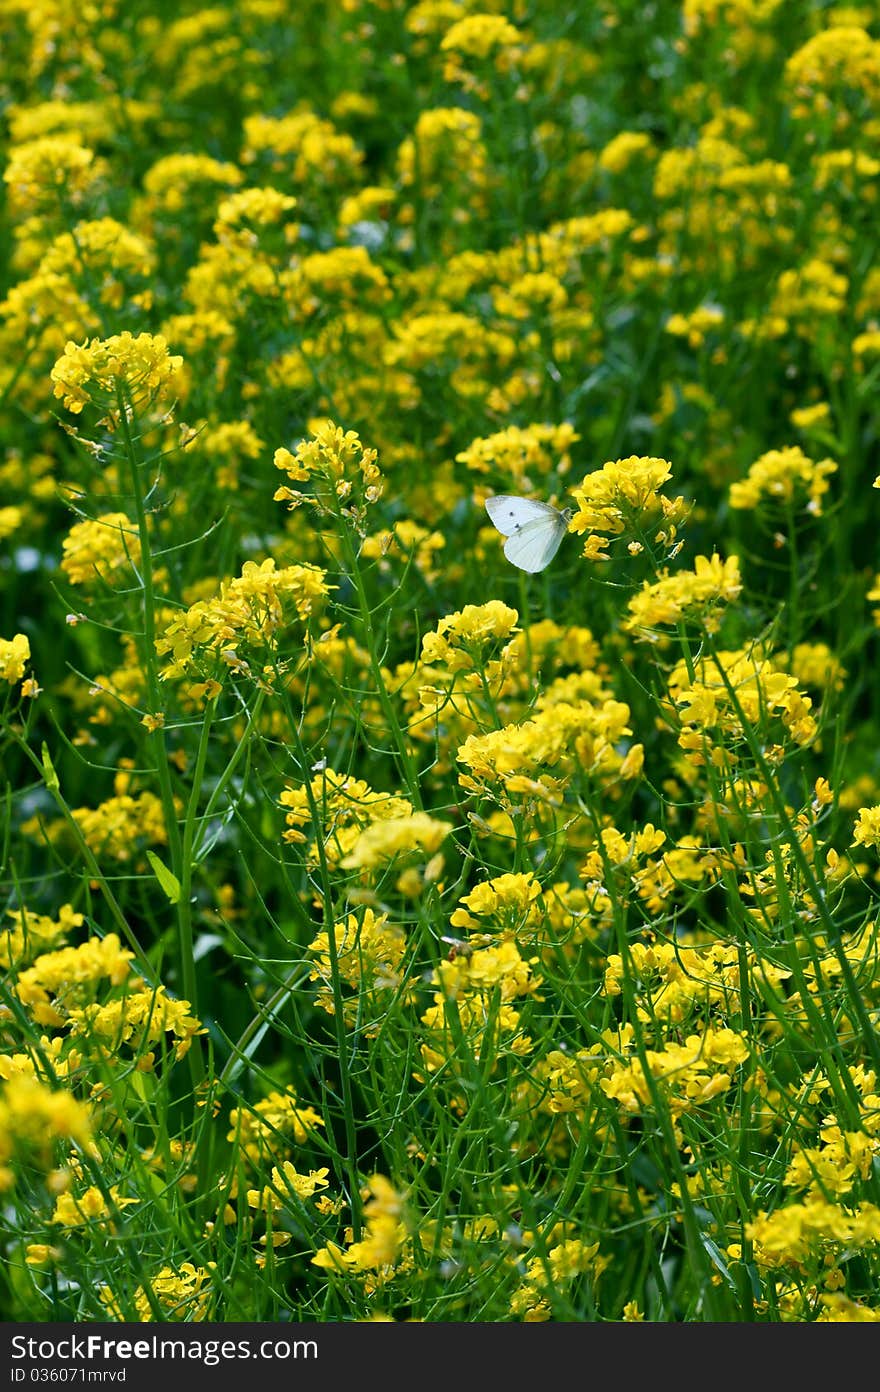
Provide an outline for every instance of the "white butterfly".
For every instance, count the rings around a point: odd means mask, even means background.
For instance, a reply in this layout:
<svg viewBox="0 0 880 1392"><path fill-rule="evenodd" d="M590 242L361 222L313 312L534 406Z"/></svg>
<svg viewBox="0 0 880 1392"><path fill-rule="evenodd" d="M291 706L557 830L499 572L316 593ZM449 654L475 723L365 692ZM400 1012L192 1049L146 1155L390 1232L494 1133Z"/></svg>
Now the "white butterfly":
<svg viewBox="0 0 880 1392"><path fill-rule="evenodd" d="M491 520L499 532L507 538L504 547L504 555L515 566L530 573L536 573L544 569L554 557L566 533L571 516L569 510L561 511L546 503L513 495L497 495L486 498L485 506Z"/></svg>

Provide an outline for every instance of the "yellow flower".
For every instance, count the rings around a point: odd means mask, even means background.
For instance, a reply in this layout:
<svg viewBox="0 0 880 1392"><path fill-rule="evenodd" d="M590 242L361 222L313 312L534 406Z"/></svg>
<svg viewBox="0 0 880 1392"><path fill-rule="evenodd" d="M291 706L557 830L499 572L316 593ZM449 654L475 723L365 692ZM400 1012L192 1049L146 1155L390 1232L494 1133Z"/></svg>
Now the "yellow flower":
<svg viewBox="0 0 880 1392"><path fill-rule="evenodd" d="M564 699L544 705L532 719L468 737L457 751L457 759L469 772L459 774L459 783L470 791L480 791L497 784L511 794L525 794L550 803L557 801L563 786L557 775L569 776L573 769L602 778L618 776L623 760L619 747L622 737L631 733L629 726L630 710L627 705L609 698L571 703Z"/></svg>
<svg viewBox="0 0 880 1392"><path fill-rule="evenodd" d="M702 1035L688 1035L683 1044L671 1043L661 1049L646 1051L647 1069L654 1080L655 1090L665 1097L673 1113L678 1115L708 1103L734 1085L733 1070L748 1059L750 1051L745 1039L733 1030L708 1027ZM610 1065L607 1074L600 1082L601 1090L626 1112L636 1114L653 1107L652 1088L641 1060L632 1060Z"/></svg>
<svg viewBox="0 0 880 1392"><path fill-rule="evenodd" d="M467 15L452 25L441 42L442 51L456 52L466 56L483 60L498 50L506 50L520 44L522 36L513 24L500 15L483 13Z"/></svg>
<svg viewBox="0 0 880 1392"><path fill-rule="evenodd" d="M292 1088L284 1092L274 1091L251 1106L232 1109L229 1116L230 1128L226 1139L236 1143L242 1155L255 1164L260 1165L267 1159L283 1158L283 1151L290 1142L301 1146L314 1139L317 1127L325 1127L325 1122L314 1109L300 1103Z"/></svg>
<svg viewBox="0 0 880 1392"><path fill-rule="evenodd" d="M350 1242L347 1250L330 1241L312 1257L312 1264L327 1271L339 1273L353 1270L379 1272L397 1266L408 1238L406 1219L405 1199L384 1176L377 1174L371 1177L361 1195L368 1201L364 1204L365 1234L360 1242Z"/></svg>
<svg viewBox="0 0 880 1392"><path fill-rule="evenodd" d="M348 854L340 863L342 868L369 870L416 853L422 858L429 858L436 853L452 829L452 823L433 818L425 812L414 812L407 816L374 822L362 832Z"/></svg>
<svg viewBox="0 0 880 1392"><path fill-rule="evenodd" d="M404 188L409 189L418 182L422 191L422 197L428 200L442 195L446 181L466 188L466 204L481 203L482 190L487 178L488 157L482 138L482 124L477 114L460 107L438 107L420 111L413 134L401 143L397 158L399 177Z"/></svg>
<svg viewBox="0 0 880 1392"><path fill-rule="evenodd" d="M154 1055L146 1046L161 1042L169 1032L175 1041L174 1056L178 1061L188 1052L195 1035L206 1033L192 1013L189 1001L170 999L163 986L149 987L146 982L135 980L125 996L103 1005L95 1004L69 1009L68 1016L73 1033L111 1057L117 1057L123 1045L132 1051L142 1072L153 1071Z"/></svg>
<svg viewBox="0 0 880 1392"><path fill-rule="evenodd" d="M464 907L455 910L450 919L453 928L485 929L485 919L497 919L500 927L510 927L516 932L516 927L540 917L541 907L536 903L541 897L541 887L533 874L505 874L479 884L458 902Z"/></svg>
<svg viewBox="0 0 880 1392"><path fill-rule="evenodd" d="M28 910L24 907L7 910L7 917L11 919L14 926L0 930L0 966L7 968L20 968L28 960L47 948L55 945L58 939L82 925L84 919L82 914L74 911L70 904L65 904L58 910L57 919Z"/></svg>
<svg viewBox="0 0 880 1392"><path fill-rule="evenodd" d="M785 71L786 83L793 95L792 113L799 118L821 117L829 108L829 97L837 95L839 101L838 110L848 125L846 99L849 93L875 103L880 94L880 44L861 27L841 25L828 28L812 37L789 57Z"/></svg>
<svg viewBox="0 0 880 1392"><path fill-rule="evenodd" d="M146 203L151 212L158 210L167 215L180 215L193 201L218 188L225 189L237 187L244 180L243 172L234 164L222 162L202 154L184 151L164 156L154 163L144 174L143 185L147 198Z"/></svg>
<svg viewBox="0 0 880 1392"><path fill-rule="evenodd" d="M91 938L77 947L66 947L38 956L32 966L20 972L15 989L19 999L31 1012L39 1023L62 1025L67 1017L60 1000L75 1000L78 988L89 986L106 977L111 985L119 985L128 978L133 953L122 947L118 935L110 933L103 938Z"/></svg>
<svg viewBox="0 0 880 1392"><path fill-rule="evenodd" d="M149 1295L143 1286L139 1286L133 1294L138 1321L149 1322L155 1320L154 1305L158 1305L163 1319L168 1321L200 1322L210 1318L215 1298L212 1266L196 1267L192 1262L182 1262L178 1269L166 1265L149 1277ZM101 1299L114 1319L121 1321L125 1318L119 1303L119 1296L108 1286L101 1291Z"/></svg>
<svg viewBox="0 0 880 1392"><path fill-rule="evenodd" d="M829 489L828 477L837 471L838 465L830 458L814 462L797 446L766 452L751 466L745 479L732 484L730 490L730 506L736 509L755 509L765 500L804 509L813 515L820 515L822 511L822 499Z"/></svg>
<svg viewBox="0 0 880 1392"><path fill-rule="evenodd" d="M570 524L570 531L586 535L584 555L596 560L609 539L627 534L644 543L650 531L653 540L665 546L671 543L685 511L682 497L671 500L660 491L671 477L672 469L668 462L657 458L632 456L628 458L606 463L601 470L588 474L573 492L577 507Z"/></svg>
<svg viewBox="0 0 880 1392"><path fill-rule="evenodd" d="M72 413L79 414L90 400L107 412L110 425L118 423L120 408L116 392L122 390L126 402L141 407L148 403L158 407L173 400L179 391L183 358L169 354L166 341L162 336L143 333L135 336L125 331L105 340L93 339L80 346L70 341L51 372L55 395Z"/></svg>
<svg viewBox="0 0 880 1392"><path fill-rule="evenodd" d="M54 1090L36 1078L23 1073L16 1073L0 1087L0 1177L10 1161L19 1154L47 1170L51 1168L55 1141L73 1142L83 1148L91 1144L91 1115L88 1107L66 1090ZM0 1188L5 1187L0 1178Z"/></svg>
<svg viewBox="0 0 880 1392"><path fill-rule="evenodd" d="M690 347L696 349L702 346L708 334L724 322L725 316L723 309L714 305L702 305L688 315L678 313L671 315L666 324L666 332L677 337L686 338Z"/></svg>
<svg viewBox="0 0 880 1392"><path fill-rule="evenodd" d="M307 840L306 827L314 837L319 831L312 823L312 803L318 809L322 823L321 833L324 839L324 852L330 865L335 868L350 854L370 827L390 822L399 824L410 820L414 814L413 806L406 798L387 793L375 792L361 780L325 769L312 779L308 792L304 786L286 788L278 802L286 808L284 840L289 843L302 843ZM310 853L310 863L317 864L317 851ZM366 846L376 846L374 837Z"/></svg>
<svg viewBox="0 0 880 1392"><path fill-rule="evenodd" d="M73 134L58 134L27 141L13 148L4 176L8 189L10 211L15 218L22 219L51 210L59 210L65 201L79 207L95 193L106 173L106 165Z"/></svg>
<svg viewBox="0 0 880 1392"><path fill-rule="evenodd" d="M797 269L783 272L779 277L769 310L770 317L793 322L801 336L810 339L814 338L823 319L839 316L845 308L849 283L847 278L828 263L818 258L812 258Z"/></svg>
<svg viewBox="0 0 880 1392"><path fill-rule="evenodd" d="M368 306L382 307L391 297L391 289L385 272L371 258L364 246L339 246L325 252L316 252L295 263L284 279L284 297L297 317L309 318L323 308L336 313Z"/></svg>
<svg viewBox="0 0 880 1392"><path fill-rule="evenodd" d="M654 153L654 143L650 135L644 132L622 131L609 142L600 153L598 159L598 167L611 174L619 174L625 171L634 161Z"/></svg>
<svg viewBox="0 0 880 1392"><path fill-rule="evenodd" d="M283 448L275 451L274 462L276 467L285 472L292 481L312 481L317 502L322 500L322 488L329 486L341 503L360 502L363 506L375 503L382 494L382 477L376 463L377 452L362 445L357 432L344 430L330 420L317 426L312 439L300 442L294 454ZM287 501L292 509L308 499L302 492L281 486L273 496L276 501Z"/></svg>
<svg viewBox="0 0 880 1392"><path fill-rule="evenodd" d="M516 610L497 600L491 600L482 605L469 605L441 619L435 631L423 636L421 660L423 664L444 664L456 670L477 664L476 653L495 641L501 641L509 637L516 629L519 616Z"/></svg>
<svg viewBox="0 0 880 1392"><path fill-rule="evenodd" d="M397 199L397 193L394 188L385 186L368 186L343 200L339 213L339 227L344 232L349 232L360 223L375 221L385 222L390 218Z"/></svg>
<svg viewBox="0 0 880 1392"><path fill-rule="evenodd" d="M400 925L388 923L387 915L376 916L370 908L365 908L362 914L351 913L332 929L337 968L334 972L328 931L320 932L308 946L316 958L309 980L320 982L316 1000L331 1015L337 1010L334 983L337 974L356 994L346 996L344 1003L346 1018L351 1024L365 1012L372 1014L375 1009L385 1010L394 999L401 991L404 981L403 962L407 947L406 935Z"/></svg>
<svg viewBox="0 0 880 1392"><path fill-rule="evenodd" d="M864 359L876 359L880 354L880 329L871 329L856 336L852 343L852 350L855 361L855 369L861 373L864 369Z"/></svg>
<svg viewBox="0 0 880 1392"><path fill-rule="evenodd" d="M297 200L271 187L252 187L235 192L220 202L214 227L218 240L229 239L248 234L247 230L253 227L263 228L285 222L286 218L296 207Z"/></svg>
<svg viewBox="0 0 880 1392"><path fill-rule="evenodd" d="M831 409L828 402L822 401L810 406L794 409L790 414L790 420L799 430L808 433L818 427L830 424L831 418Z"/></svg>
<svg viewBox="0 0 880 1392"><path fill-rule="evenodd" d="M277 184L279 177L289 179L300 201L308 200L311 182L319 179L324 187L333 185L346 187L356 182L364 157L353 138L337 130L333 124L305 108L279 117L257 114L246 116L244 123L245 142L242 157L243 164L264 166L274 174L273 185Z"/></svg>
<svg viewBox="0 0 880 1392"><path fill-rule="evenodd" d="M719 746L724 748L732 735L736 741L744 736L736 705L751 728L772 728L772 721L778 717L796 744L806 744L815 737L817 726L812 710L812 700L799 690L796 677L785 670L783 660L764 653L757 647L750 649L718 652L717 659L700 658L690 670L684 661L677 664L668 677L669 695L678 709L682 727L679 743L695 766L700 766L714 747L719 731L729 738Z"/></svg>
<svg viewBox="0 0 880 1392"><path fill-rule="evenodd" d="M392 529L379 532L365 538L360 553L366 559L377 560L383 573L388 573L390 560L400 560L412 555L415 565L428 581L432 582L438 578L441 554L446 549L446 539L440 531L431 531L408 519L401 519L394 524Z"/></svg>
<svg viewBox="0 0 880 1392"><path fill-rule="evenodd" d="M265 443L246 420L213 423L194 430L191 444L187 443L187 455L210 464L217 487L234 491L238 488L240 463L244 461L257 461L265 451Z"/></svg>
<svg viewBox="0 0 880 1392"><path fill-rule="evenodd" d="M851 195L858 195L870 202L877 196L871 183L880 173L880 161L862 151L849 149L823 152L814 157L815 185L819 190L833 186L845 189Z"/></svg>
<svg viewBox="0 0 880 1392"><path fill-rule="evenodd" d="M58 1262L63 1255L60 1249L47 1244L35 1243L29 1243L26 1249L25 1261L28 1266L37 1267L47 1265L51 1262Z"/></svg>
<svg viewBox="0 0 880 1392"><path fill-rule="evenodd" d="M697 556L693 570L665 576L655 583L645 582L642 590L628 602L629 615L624 627L642 637L651 637L653 629L666 624L676 624L686 617L697 615L711 632L718 626L717 608L738 598L742 590L738 557L732 556L724 561L714 553L711 558Z"/></svg>
<svg viewBox="0 0 880 1392"><path fill-rule="evenodd" d="M321 1269L333 1272L345 1272L347 1268L347 1255L344 1249L340 1247L335 1243L329 1242L323 1248L319 1249L311 1259L311 1264Z"/></svg>
<svg viewBox="0 0 880 1392"><path fill-rule="evenodd" d="M27 635L18 633L10 640L0 639L0 679L10 684L22 680L27 662L30 658L30 646Z"/></svg>
<svg viewBox="0 0 880 1392"><path fill-rule="evenodd" d="M840 691L843 687L848 672L826 643L797 643L791 654L790 663L786 663L781 654L774 661L775 665L789 665L791 672L800 684L823 691Z"/></svg>
<svg viewBox="0 0 880 1392"><path fill-rule="evenodd" d="M126 568L130 571L140 564L141 551L138 533L126 514L117 512L104 514L75 524L63 541L61 567L72 584L94 583L98 579L108 583L114 579L122 579Z"/></svg>
<svg viewBox="0 0 880 1392"><path fill-rule="evenodd" d="M853 844L874 847L880 847L880 806L862 807L859 812L853 835Z"/></svg>
<svg viewBox="0 0 880 1392"><path fill-rule="evenodd" d="M571 461L570 454L571 446L581 438L567 421L559 425L536 424L525 427L510 426L490 436L473 440L467 449L458 453L456 459L475 472L500 474L520 491L530 491L529 475L535 470L541 476L553 471L562 476L569 471Z"/></svg>
<svg viewBox="0 0 880 1392"><path fill-rule="evenodd" d="M247 1190L247 1200L249 1207L261 1209L265 1212L270 1213L290 1202L291 1196L303 1202L312 1197L319 1191L328 1187L328 1169L311 1170L308 1174L300 1174L291 1162L286 1161L279 1167L273 1167L271 1173L272 1184L261 1190Z"/></svg>
<svg viewBox="0 0 880 1392"><path fill-rule="evenodd" d="M167 829L161 799L149 790L135 796L125 793L107 800L95 808L82 807L73 809L72 814L80 829L86 842L99 858L105 856L123 862L129 861L137 848L142 844L161 845L167 843ZM67 834L64 823L52 823L52 831L63 839Z"/></svg>
<svg viewBox="0 0 880 1392"><path fill-rule="evenodd" d="M102 1191L97 1186L91 1186L77 1197L68 1192L61 1194L56 1201L56 1206L51 1221L68 1228L83 1226L116 1216L114 1211L139 1202L136 1198L120 1196L116 1186L110 1187L110 1199L112 1207L108 1204Z"/></svg>
<svg viewBox="0 0 880 1392"><path fill-rule="evenodd" d="M171 655L161 674L166 681L188 675L201 664L210 666L212 676L217 676L222 661L229 669L248 675L250 668L238 651L241 646L263 654L276 648L279 634L295 617L304 622L329 592L324 570L312 565L291 565L277 570L274 557L261 562L245 561L240 577L221 582L217 596L196 601L180 616L171 621L156 642L156 653Z"/></svg>
<svg viewBox="0 0 880 1392"><path fill-rule="evenodd" d="M760 1212L754 1220L746 1225L746 1234L754 1243L755 1260L761 1266L771 1268L788 1264L796 1264L826 1251L843 1251L852 1246L860 1248L880 1241L880 1211L872 1204L862 1204L849 1212L820 1196L808 1198L805 1202L785 1205L772 1213Z"/></svg>
<svg viewBox="0 0 880 1392"><path fill-rule="evenodd" d="M880 1322L880 1309L868 1306L861 1302L852 1300L844 1295L833 1295L823 1294L820 1299L823 1308L815 1322Z"/></svg>

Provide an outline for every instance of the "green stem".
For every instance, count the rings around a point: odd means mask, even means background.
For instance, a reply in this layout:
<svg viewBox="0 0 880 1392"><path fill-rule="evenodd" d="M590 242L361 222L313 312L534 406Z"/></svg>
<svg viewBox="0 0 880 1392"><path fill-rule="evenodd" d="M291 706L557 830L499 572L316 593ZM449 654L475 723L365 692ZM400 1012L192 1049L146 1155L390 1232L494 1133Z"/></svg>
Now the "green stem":
<svg viewBox="0 0 880 1392"><path fill-rule="evenodd" d="M670 1108L652 1071L648 1057L648 1047L635 989L636 974L633 968L626 919L626 905L619 897L615 880L615 868L608 857L601 834L602 828L594 809L581 802L593 826L597 849L603 863L603 879L612 903L616 944L623 966L621 988L626 1020L632 1025L634 1046L656 1120L665 1153L679 1189L684 1233L687 1251L711 1320L720 1316L719 1302L712 1279L712 1270L702 1239L701 1227L688 1183L688 1175L680 1153L680 1146Z"/></svg>
<svg viewBox="0 0 880 1392"><path fill-rule="evenodd" d="M858 1097L846 1066L830 1013L826 1008L824 1016L806 980L795 933L791 926L793 915L789 912L782 914L782 927L791 965L792 974L814 1041L821 1050L824 1068L838 1104L851 1116L853 1126L858 1126ZM741 947L749 938L737 888L736 897L728 900ZM724 805L725 794L719 785L711 758L706 763L712 800L715 805ZM685 626L680 624L679 633L690 682L695 682L695 667ZM771 838L770 846L781 896L785 889L785 868L780 861L778 844ZM733 791L734 785L732 767L726 766L725 779L735 810L745 819L746 809L740 806ZM751 727L747 727L740 703L736 701L736 711L753 755L757 747ZM728 858L733 859L733 846L721 819L719 823L719 835ZM761 763L766 785L774 793L778 792L771 772L762 755ZM813 968L821 980L821 963L812 941L808 939ZM709 635L704 633L705 645L718 666L718 658ZM759 885L751 876L757 902L759 895Z"/></svg>
<svg viewBox="0 0 880 1392"><path fill-rule="evenodd" d="M874 1068L880 1073L880 1043L858 988L850 963L833 919L828 909L824 891L807 859L772 770L765 757L709 634L705 638L707 648L719 673L748 745L767 787L774 810L783 828L795 861L818 911L819 918L829 944L837 957L848 994Z"/></svg>
<svg viewBox="0 0 880 1392"><path fill-rule="evenodd" d="M14 741L41 776L54 802L76 842L77 848L89 872L90 877L96 882L107 905L116 926L133 951L146 980L152 985L157 985L157 980L152 963L131 929L113 892L60 789L60 784L47 748L44 744L42 764L24 739L11 725L8 730Z"/></svg>
<svg viewBox="0 0 880 1392"><path fill-rule="evenodd" d="M793 660L794 648L796 644L800 621L799 608L800 586L798 547L797 542L797 531L793 504L789 502L787 512L789 551L789 601L788 624L788 655L789 665Z"/></svg>
<svg viewBox="0 0 880 1392"><path fill-rule="evenodd" d="M207 825L209 820L242 759L248 751L251 736L262 709L265 699L265 693L261 690L257 694L251 713L233 754L226 768L216 784L209 798L204 811L199 819L204 829ZM196 830L193 841L193 857L197 859L201 840L201 830Z"/></svg>
<svg viewBox="0 0 880 1392"><path fill-rule="evenodd" d="M140 573L143 602L143 661L147 687L148 714L161 719L162 712L156 645L156 601L150 535L148 527L141 474L143 462L131 428L135 417L122 383L117 381L116 396L119 420L129 467L140 546ZM164 729L160 724L148 732L147 747L153 752L173 870L181 884L191 884L188 868L183 862L183 849L172 787ZM181 976L186 995L194 1014L198 1015L197 982L189 892L181 892L177 907ZM194 1087L204 1080L204 1062L199 1039L194 1039L188 1058Z"/></svg>
<svg viewBox="0 0 880 1392"><path fill-rule="evenodd" d="M367 597L360 568L358 554L352 540L351 530L334 495L334 509L344 549L346 564L355 589L375 689L391 735L396 745L396 758L414 808L423 811L423 805L418 774L383 677L376 650L377 644L372 612Z"/></svg>
<svg viewBox="0 0 880 1392"><path fill-rule="evenodd" d="M250 1064L253 1042L273 1019L279 1008L295 989L307 981L307 972L299 963L287 975L268 999L258 1003L256 1014L235 1042L229 1041L230 1055L217 1080L218 1090L226 1088L231 1082L236 1070L243 1065Z"/></svg>
<svg viewBox="0 0 880 1392"><path fill-rule="evenodd" d="M323 924L327 940L333 1002L333 1024L336 1041L343 1105L350 1208L354 1238L359 1240L362 1225L361 1217L360 1184L357 1167L357 1142L351 1070L348 1054L349 1046L344 1013L344 1001L335 928L336 924L333 906L333 884L324 843L324 816L315 794L309 772L310 764L282 675L276 668L276 675L284 696L290 730L302 779L314 835L321 885L321 901Z"/></svg>
<svg viewBox="0 0 880 1392"><path fill-rule="evenodd" d="M198 803L203 781L213 716L216 706L216 699L208 702L202 724L191 790L185 816L181 849L179 882L181 887L178 905L178 924L181 946L182 981L186 998L193 1003L197 989L193 948L192 901L193 846L195 837Z"/></svg>

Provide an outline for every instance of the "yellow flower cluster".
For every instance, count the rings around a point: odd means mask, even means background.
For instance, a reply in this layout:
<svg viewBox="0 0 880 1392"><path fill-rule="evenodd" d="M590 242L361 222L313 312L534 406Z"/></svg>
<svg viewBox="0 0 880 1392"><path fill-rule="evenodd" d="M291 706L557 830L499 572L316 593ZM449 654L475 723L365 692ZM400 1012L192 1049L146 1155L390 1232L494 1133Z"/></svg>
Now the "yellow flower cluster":
<svg viewBox="0 0 880 1392"><path fill-rule="evenodd" d="M273 1091L252 1106L238 1106L230 1111L228 1140L234 1142L240 1155L252 1165L260 1165L267 1156L274 1161L284 1158L285 1147L290 1143L301 1146L316 1135L317 1129L325 1127L326 1123L315 1109L301 1104L291 1088L284 1091Z"/></svg>
<svg viewBox="0 0 880 1392"><path fill-rule="evenodd" d="M7 917L12 920L11 925L0 931L0 965L7 969L18 968L76 928L82 926L84 919L82 914L75 911L70 904L64 904L58 909L57 918L39 914L24 907L7 910Z"/></svg>
<svg viewBox="0 0 880 1392"><path fill-rule="evenodd" d="M642 767L632 751L622 756L618 749L624 737L631 734L629 706L611 699L598 702L584 700L574 704L561 700L547 705L532 719L483 734L470 735L458 750L457 761L466 770L459 774L460 786L473 793L495 787L501 790L505 799L519 795L553 803L559 797L564 781L575 768L604 783L638 775Z"/></svg>
<svg viewBox="0 0 880 1392"><path fill-rule="evenodd" d="M124 579L126 570L138 567L141 551L137 531L125 513L106 513L94 519L76 523L64 539L61 567L71 584L84 584L102 581L107 584Z"/></svg>
<svg viewBox="0 0 880 1392"><path fill-rule="evenodd" d="M404 959L407 945L404 930L398 925L389 923L386 915L377 917L369 907L360 914L350 914L332 929L333 945L331 950L329 931L320 932L309 945L309 951L316 956L309 979L320 982L315 999L330 1015L336 1012L336 980L343 982L354 992L344 998L345 1017L350 1026L358 1022L368 1033L375 1032L381 1019L404 991Z"/></svg>
<svg viewBox="0 0 880 1392"><path fill-rule="evenodd" d="M381 475L376 463L377 451L363 446L356 432L344 430L330 421L318 425L311 440L301 441L294 454L283 448L275 451L275 466L287 474L293 482L312 482L316 499L322 500L322 486L330 489L340 503L353 504L356 500L366 505L374 504L382 494ZM273 494L276 501L286 501L292 509L307 499L303 492L283 486Z"/></svg>
<svg viewBox="0 0 880 1392"><path fill-rule="evenodd" d="M57 1142L74 1142L84 1148L91 1142L91 1119L89 1109L68 1091L53 1089L38 1079L17 1074L0 1086L0 1193L15 1184L14 1161L19 1157L29 1164L38 1164L46 1171L51 1169Z"/></svg>
<svg viewBox="0 0 880 1392"><path fill-rule="evenodd" d="M11 685L23 679L27 664L31 655L29 640L25 634L19 633L10 640L0 639L0 679Z"/></svg>
<svg viewBox="0 0 880 1392"><path fill-rule="evenodd" d="M608 560L607 549L612 539L629 536L631 546L638 548L657 544L671 552L676 534L676 528L686 514L682 498L669 499L661 491L672 475L671 466L664 459L633 457L606 463L601 470L589 474L572 490L577 506L569 530L586 537L583 553L590 560Z"/></svg>
<svg viewBox="0 0 880 1392"><path fill-rule="evenodd" d="M832 110L844 113L844 123L850 120L844 103L833 108L831 99L836 90L863 99L870 105L880 96L880 44L858 25L839 24L828 28L812 37L787 60L785 74L793 97L792 114L799 119L825 116Z"/></svg>
<svg viewBox="0 0 880 1392"><path fill-rule="evenodd" d="M364 885L381 885L387 894L391 872L396 890L406 897L417 898L427 886L440 878L445 862L441 849L453 827L451 823L414 809L405 798L374 793L366 783L325 770L304 786L287 788L279 800L286 809L284 841L294 844L308 842L307 860L315 867L323 861L334 869L353 871Z"/></svg>
<svg viewBox="0 0 880 1392"><path fill-rule="evenodd" d="M172 402L180 390L182 357L169 353L166 341L161 335L140 334L135 336L126 331L105 340L93 339L81 345L69 341L51 373L55 394L73 414L79 414L90 401L106 412L108 421L116 425L128 405L157 407Z"/></svg>
<svg viewBox="0 0 880 1392"><path fill-rule="evenodd" d="M305 622L329 592L324 571L316 566L295 564L277 570L274 558L270 557L261 563L246 561L240 576L221 583L216 597L196 601L178 618L171 621L156 642L157 654L171 656L161 675L168 681L203 669L215 680L224 666L232 671L248 671L247 659L238 653L241 647L267 658L277 649L278 635L296 618Z"/></svg>
<svg viewBox="0 0 880 1392"><path fill-rule="evenodd" d="M677 624L688 617L705 625L710 632L717 630L720 620L717 610L724 604L734 602L743 590L738 559L735 555L723 562L718 555L696 557L693 571L679 571L672 575L664 575L658 582L645 582L642 590L628 602L629 616L625 625L640 636L650 638L654 630L663 625Z"/></svg>
<svg viewBox="0 0 880 1392"><path fill-rule="evenodd" d="M730 506L736 509L754 509L765 501L799 509L805 509L814 516L822 513L822 500L829 490L828 478L837 471L838 465L829 458L814 463L798 446L766 452L751 466L745 479L732 484L730 490Z"/></svg>
<svg viewBox="0 0 880 1392"><path fill-rule="evenodd" d="M366 1229L365 1236L357 1242L353 1241L344 1249L331 1242L318 1251L312 1259L313 1264L330 1272L341 1273L352 1270L377 1273L380 1278L389 1278L409 1237L405 1197L399 1193L385 1176L374 1174L364 1188Z"/></svg>
<svg viewBox="0 0 880 1392"><path fill-rule="evenodd" d="M701 765L707 757L720 766L726 761L725 741L734 746L746 738L746 729L771 731L777 718L795 744L806 744L815 737L817 726L810 697L799 691L796 677L783 670L757 648L719 652L711 658L701 658L692 666L685 661L680 661L669 675L668 689L680 722L679 744L687 753L689 762ZM716 743L720 733L727 740Z"/></svg>
<svg viewBox="0 0 880 1392"><path fill-rule="evenodd" d="M216 1299L213 1271L184 1260L177 1268L164 1266L150 1276L149 1287L140 1286L134 1291L133 1302L137 1319L142 1322L163 1321L188 1323L209 1320ZM109 1315L122 1322L126 1318L120 1292L107 1285L101 1292L101 1299Z"/></svg>
<svg viewBox="0 0 880 1392"><path fill-rule="evenodd" d="M170 1033L174 1041L175 1057L179 1059L189 1050L194 1035L203 1031L186 1000L172 1000L161 986L153 988L131 972L132 951L122 948L118 935L111 933L104 938L91 938L77 947L66 947L38 955L32 965L19 970L15 987L17 997L39 1025L67 1029L90 1048L117 1060L122 1045L131 1050L143 1072L151 1070L155 1061L155 1052L147 1047L160 1042ZM124 992L98 1004L88 999L106 978L109 987L125 987Z"/></svg>
<svg viewBox="0 0 880 1392"><path fill-rule="evenodd" d="M58 197L62 193L74 208L81 206L95 193L97 186L106 173L106 166L74 134L66 135L49 135L17 144L4 173L4 180L8 187L12 216L20 221L56 210Z"/></svg>
<svg viewBox="0 0 880 1392"><path fill-rule="evenodd" d="M656 1107L662 1095L676 1120L685 1112L711 1103L735 1084L737 1068L749 1058L750 1052L747 1041L732 1029L708 1029L701 1035L689 1035L682 1044L668 1044L660 1051L648 1050L644 1059L629 1059L624 1062L611 1064L599 1085L605 1095L614 1100L626 1112L639 1113Z"/></svg>
<svg viewBox="0 0 880 1392"><path fill-rule="evenodd" d="M511 1314L529 1323L544 1322L552 1317L551 1294L563 1290L586 1272L596 1282L612 1261L612 1257L600 1254L599 1242L587 1243L582 1238L570 1237L553 1245L548 1245L546 1258L542 1255L530 1258L526 1265L526 1275L522 1285L515 1293L511 1302Z"/></svg>
<svg viewBox="0 0 880 1392"><path fill-rule="evenodd" d="M490 436L474 440L467 449L458 453L455 458L475 472L508 479L517 492L532 492L534 487L531 476L544 477L552 471L561 477L569 471L571 464L571 447L581 438L568 422L559 425L535 424L525 428L511 426Z"/></svg>

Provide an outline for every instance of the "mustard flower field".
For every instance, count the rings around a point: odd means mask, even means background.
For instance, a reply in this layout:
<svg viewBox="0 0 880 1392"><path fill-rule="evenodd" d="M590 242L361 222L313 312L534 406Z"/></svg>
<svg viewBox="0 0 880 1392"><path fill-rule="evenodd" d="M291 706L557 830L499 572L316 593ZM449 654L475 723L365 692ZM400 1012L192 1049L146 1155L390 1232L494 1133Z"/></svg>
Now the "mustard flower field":
<svg viewBox="0 0 880 1392"><path fill-rule="evenodd" d="M809 0L422 0L0 1L3 200L0 302L0 1318L9 1321L880 1321L880 552L880 263L880 20L876 6Z"/></svg>

